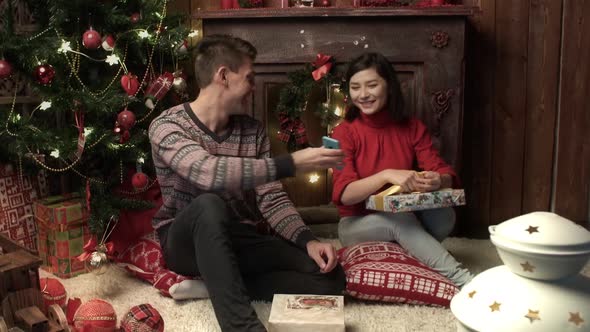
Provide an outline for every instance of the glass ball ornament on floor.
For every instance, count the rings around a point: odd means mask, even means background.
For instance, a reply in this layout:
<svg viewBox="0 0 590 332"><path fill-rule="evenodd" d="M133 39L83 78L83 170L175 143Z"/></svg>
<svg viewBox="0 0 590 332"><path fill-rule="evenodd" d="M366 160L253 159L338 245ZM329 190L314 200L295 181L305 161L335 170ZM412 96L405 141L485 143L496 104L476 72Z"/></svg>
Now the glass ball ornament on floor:
<svg viewBox="0 0 590 332"><path fill-rule="evenodd" d="M51 65L47 64L42 64L37 66L36 66L33 73L34 76L36 81L40 84L45 85L50 85L53 80L55 76L55 70Z"/></svg>
<svg viewBox="0 0 590 332"><path fill-rule="evenodd" d="M107 255L105 251L96 250L98 251L93 251L91 255L86 261L86 266L87 270L97 275L103 274L107 271L110 266L110 262Z"/></svg>

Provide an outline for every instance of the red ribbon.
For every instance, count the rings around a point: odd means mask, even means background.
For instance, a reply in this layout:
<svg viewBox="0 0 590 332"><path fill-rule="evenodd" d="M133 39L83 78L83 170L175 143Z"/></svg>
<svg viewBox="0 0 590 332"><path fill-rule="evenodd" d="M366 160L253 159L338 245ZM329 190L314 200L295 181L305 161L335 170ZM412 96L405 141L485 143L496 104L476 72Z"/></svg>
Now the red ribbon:
<svg viewBox="0 0 590 332"><path fill-rule="evenodd" d="M107 242L101 245L99 245L95 237L92 237L83 247L84 252L76 258L81 261L85 261L91 256L93 252L98 251L101 246L104 250L108 258L112 259L115 251L114 248L114 244L111 242Z"/></svg>
<svg viewBox="0 0 590 332"><path fill-rule="evenodd" d="M312 75L315 81L317 81L323 78L329 72L333 65L330 61L332 58L332 56L326 55L319 53L318 53L316 57L316 61L311 64L317 69L312 72Z"/></svg>

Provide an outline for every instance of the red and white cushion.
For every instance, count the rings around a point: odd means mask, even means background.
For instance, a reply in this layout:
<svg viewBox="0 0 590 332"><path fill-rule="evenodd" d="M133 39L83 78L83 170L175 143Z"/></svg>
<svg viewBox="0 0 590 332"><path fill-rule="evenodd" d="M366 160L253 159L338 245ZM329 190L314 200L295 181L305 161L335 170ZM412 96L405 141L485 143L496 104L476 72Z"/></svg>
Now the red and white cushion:
<svg viewBox="0 0 590 332"><path fill-rule="evenodd" d="M175 294L171 291L171 287L187 280L202 280L199 278L193 278L179 275L176 273L167 269L165 263L161 247L154 231L136 241L118 256L117 264L125 269L132 274L141 279L150 283L164 295L167 296L180 299L193 298L201 298L207 296L203 292L186 294Z"/></svg>
<svg viewBox="0 0 590 332"><path fill-rule="evenodd" d="M366 242L338 250L338 256L346 275L347 283L346 290L349 295L358 299L413 304L427 304L448 307L452 298L459 290L451 281L412 257L399 244L388 242Z"/></svg>

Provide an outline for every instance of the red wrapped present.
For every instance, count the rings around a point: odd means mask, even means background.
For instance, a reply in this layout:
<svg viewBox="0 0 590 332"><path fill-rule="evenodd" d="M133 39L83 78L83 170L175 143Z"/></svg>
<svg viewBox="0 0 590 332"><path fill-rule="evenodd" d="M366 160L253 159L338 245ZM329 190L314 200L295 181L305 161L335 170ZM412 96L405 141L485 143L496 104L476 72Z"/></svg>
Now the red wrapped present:
<svg viewBox="0 0 590 332"><path fill-rule="evenodd" d="M37 177L25 176L21 176L11 164L4 165L0 164L0 233L4 234L9 238L28 249L37 251L36 238L37 229L33 217L33 202L40 197L47 196L47 180L45 172L40 172Z"/></svg>
<svg viewBox="0 0 590 332"><path fill-rule="evenodd" d="M85 263L75 258L82 254L84 245L89 240L91 235L87 226L88 212L81 200L77 198L71 199L72 195L65 195L61 196L55 196L36 202L34 206L35 218L38 228L39 255L43 260L42 268L61 278L69 278L86 272Z"/></svg>

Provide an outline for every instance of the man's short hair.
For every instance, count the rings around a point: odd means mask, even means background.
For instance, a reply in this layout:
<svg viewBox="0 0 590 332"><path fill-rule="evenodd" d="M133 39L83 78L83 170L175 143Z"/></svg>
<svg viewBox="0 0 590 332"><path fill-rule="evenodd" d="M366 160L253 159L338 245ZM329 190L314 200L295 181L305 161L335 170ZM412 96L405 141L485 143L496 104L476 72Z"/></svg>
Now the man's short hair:
<svg viewBox="0 0 590 332"><path fill-rule="evenodd" d="M240 68L244 63L247 58L252 61L256 58L257 52L256 48L249 42L239 38L228 35L210 35L203 38L196 46L196 54L194 66L195 71L195 75L199 88L203 88L207 86L212 82L215 71L221 66L227 66L234 72L238 72Z"/></svg>

